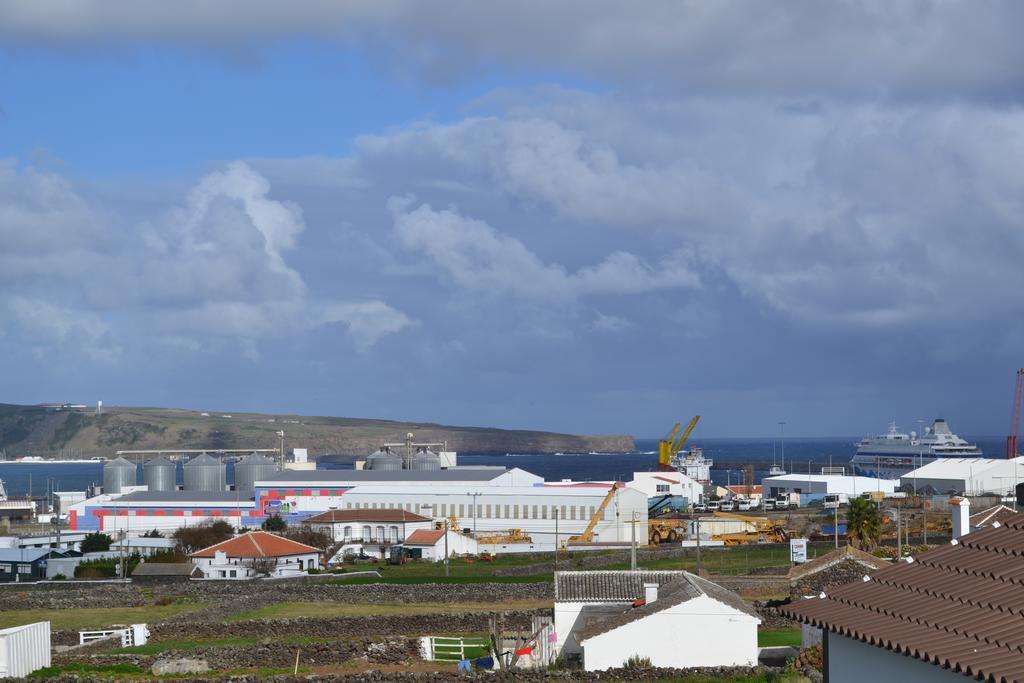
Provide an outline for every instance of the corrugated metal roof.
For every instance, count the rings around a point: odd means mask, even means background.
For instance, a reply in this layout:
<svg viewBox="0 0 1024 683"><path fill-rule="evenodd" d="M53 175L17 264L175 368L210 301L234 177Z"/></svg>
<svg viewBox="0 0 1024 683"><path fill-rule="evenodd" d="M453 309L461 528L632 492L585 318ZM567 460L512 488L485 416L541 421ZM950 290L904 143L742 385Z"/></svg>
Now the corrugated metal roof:
<svg viewBox="0 0 1024 683"><path fill-rule="evenodd" d="M0 551L0 562L33 562L40 558L48 555L53 552L62 557L63 553L56 549L50 548L27 548L19 549L15 548L9 549L3 547Z"/></svg>
<svg viewBox="0 0 1024 683"><path fill-rule="evenodd" d="M682 577L686 572L680 571L578 571L558 572L555 576L555 602L604 602L617 601L630 602L644 596L644 583L656 583L660 586Z"/></svg>
<svg viewBox="0 0 1024 683"><path fill-rule="evenodd" d="M902 562L874 573L869 580L840 587L822 598L809 599L781 608L791 618L977 678L999 683L1024 680L1024 559L1024 521L1012 520L964 536L957 542L922 554L910 562Z"/></svg>
<svg viewBox="0 0 1024 683"><path fill-rule="evenodd" d="M487 469L466 469L456 468L445 470L311 470L307 471L297 470L279 472L271 477L257 480L257 484L270 484L300 482L362 482L425 481L434 482L457 481L490 481L507 472L505 468L496 467Z"/></svg>
<svg viewBox="0 0 1024 683"><path fill-rule="evenodd" d="M907 481L916 478L951 479L964 479L972 477L976 478L984 475L987 470L1003 467L1012 468L1019 464L1024 463L1024 457L1012 459L971 457L972 458L942 458L936 459L908 473L901 475L901 481Z"/></svg>
<svg viewBox="0 0 1024 683"><path fill-rule="evenodd" d="M109 502L115 504L122 502L157 502L180 503L194 503L198 504L207 503L217 504L238 501L242 503L252 503L251 498L243 497L239 498L236 492L220 491L137 491L112 498Z"/></svg>

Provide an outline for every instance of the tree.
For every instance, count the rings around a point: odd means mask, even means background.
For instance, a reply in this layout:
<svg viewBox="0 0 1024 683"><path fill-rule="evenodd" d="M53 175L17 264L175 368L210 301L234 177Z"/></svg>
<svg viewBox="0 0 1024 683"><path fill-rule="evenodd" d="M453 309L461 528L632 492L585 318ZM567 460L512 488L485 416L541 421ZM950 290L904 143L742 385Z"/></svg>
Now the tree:
<svg viewBox="0 0 1024 683"><path fill-rule="evenodd" d="M265 520L262 525L262 530L270 532L282 532L286 531L288 527L287 522L278 515L273 515Z"/></svg>
<svg viewBox="0 0 1024 683"><path fill-rule="evenodd" d="M235 534L233 528L229 523L219 520L214 522L209 522L190 527L181 527L174 532L173 537L176 542L176 551L186 555L227 540Z"/></svg>
<svg viewBox="0 0 1024 683"><path fill-rule="evenodd" d="M153 530L147 532L142 535L143 538L164 538L164 535L159 530L154 528Z"/></svg>
<svg viewBox="0 0 1024 683"><path fill-rule="evenodd" d="M113 540L109 535L99 532L93 532L85 536L81 542L79 550L83 553L100 552L105 552L109 550Z"/></svg>
<svg viewBox="0 0 1024 683"><path fill-rule="evenodd" d="M851 501L848 508L846 517L847 523L847 534L857 547L864 550L870 550L877 544L881 534L881 523L878 511L869 500L858 498Z"/></svg>
<svg viewBox="0 0 1024 683"><path fill-rule="evenodd" d="M329 535L323 532L315 531L305 525L289 529L285 535L292 540L318 549L323 553L327 553L329 549L333 547L335 543Z"/></svg>

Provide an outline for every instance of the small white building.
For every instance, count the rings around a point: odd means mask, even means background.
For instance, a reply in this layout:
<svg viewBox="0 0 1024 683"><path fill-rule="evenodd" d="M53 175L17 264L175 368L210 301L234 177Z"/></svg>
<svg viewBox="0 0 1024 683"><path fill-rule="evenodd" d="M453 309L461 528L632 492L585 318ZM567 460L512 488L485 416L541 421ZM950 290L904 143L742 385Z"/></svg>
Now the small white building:
<svg viewBox="0 0 1024 683"><path fill-rule="evenodd" d="M760 620L756 612L737 595L711 582L684 571L576 571L557 573L555 577L555 629L559 654L569 659L580 659L585 670L595 671L619 667L632 656L646 657L657 667L754 666L758 659L757 628Z"/></svg>
<svg viewBox="0 0 1024 683"><path fill-rule="evenodd" d="M702 484L680 472L634 472L632 481L627 484L630 488L642 491L650 498L663 498L667 496L678 500L683 508L703 501L704 493L704 488Z"/></svg>
<svg viewBox="0 0 1024 683"><path fill-rule="evenodd" d="M857 497L864 493L880 491L885 494L894 493L899 481L848 475L816 474L791 474L766 477L762 480L762 487L768 497L773 498L792 493L799 494L801 506L821 500L828 494L845 494L850 498Z"/></svg>
<svg viewBox="0 0 1024 683"><path fill-rule="evenodd" d="M321 552L315 548L265 531L254 531L203 549L191 555L193 561L207 579L250 579L262 577L279 578L304 575L309 569L321 567Z"/></svg>
<svg viewBox="0 0 1024 683"><path fill-rule="evenodd" d="M1024 482L1024 457L1009 459L975 458L944 458L936 459L902 476L900 480L901 484L920 490L930 488L936 493L974 496L989 493L1003 495L1012 494L1017 483Z"/></svg>
<svg viewBox="0 0 1024 683"><path fill-rule="evenodd" d="M471 537L453 530L420 529L411 533L402 545L415 553L420 553L421 559L429 561L443 561L447 549L448 557L467 555L475 555L479 553L477 541Z"/></svg>
<svg viewBox="0 0 1024 683"><path fill-rule="evenodd" d="M49 620L0 630L0 679L12 679L26 677L33 672L51 665L51 630Z"/></svg>

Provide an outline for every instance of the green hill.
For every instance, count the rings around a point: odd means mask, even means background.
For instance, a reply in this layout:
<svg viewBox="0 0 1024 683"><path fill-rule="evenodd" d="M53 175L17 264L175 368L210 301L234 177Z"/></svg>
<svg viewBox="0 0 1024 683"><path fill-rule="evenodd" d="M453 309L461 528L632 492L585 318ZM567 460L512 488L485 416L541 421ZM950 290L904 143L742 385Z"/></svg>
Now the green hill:
<svg viewBox="0 0 1024 683"><path fill-rule="evenodd" d="M0 404L0 447L12 458L28 455L76 457L109 456L115 451L132 449L275 448L279 446L278 429L286 432L286 447L306 447L312 456L326 453L369 454L384 442L402 441L407 432L414 432L417 441L447 442L450 450L481 453L530 453L631 451L634 447L632 436L623 435L601 436L572 435L547 432L452 426L370 419L247 413L206 412L180 409L119 407L104 407L103 414L97 416L94 410L57 410L47 407Z"/></svg>

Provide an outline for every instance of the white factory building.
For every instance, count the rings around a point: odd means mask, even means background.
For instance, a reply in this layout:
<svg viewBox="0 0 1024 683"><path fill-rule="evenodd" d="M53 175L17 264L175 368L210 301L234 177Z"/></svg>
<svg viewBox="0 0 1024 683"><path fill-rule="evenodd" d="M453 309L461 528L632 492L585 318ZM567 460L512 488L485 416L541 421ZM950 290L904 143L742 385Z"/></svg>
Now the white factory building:
<svg viewBox="0 0 1024 683"><path fill-rule="evenodd" d="M437 521L454 517L460 529L482 534L519 529L532 539L524 549L547 550L584 530L611 490L611 483L545 483L541 477L517 468L485 467L455 467L439 470L391 469L356 470L338 469L275 472L254 481L252 495L244 497L234 491L162 491L136 490L123 495L103 495L72 505L68 519L75 530L125 531L132 536L154 529L165 531L222 519L236 527L258 528L269 516L279 515L291 525L331 510L402 510ZM646 526L649 495L629 485L618 484L594 529L594 542L628 542L631 520Z"/></svg>
<svg viewBox="0 0 1024 683"><path fill-rule="evenodd" d="M821 500L827 494L844 494L852 498L867 492L881 491L886 494L894 493L898 482L893 480L847 475L819 474L793 474L766 477L762 481L763 490L768 497L773 498L788 494L799 494L801 506Z"/></svg>
<svg viewBox="0 0 1024 683"><path fill-rule="evenodd" d="M992 493L1001 495L1012 494L1017 483L1024 482L1024 456L1010 459L974 458L941 458L928 463L902 476L900 480L901 484L918 490L930 488L937 494L959 494L971 496Z"/></svg>

